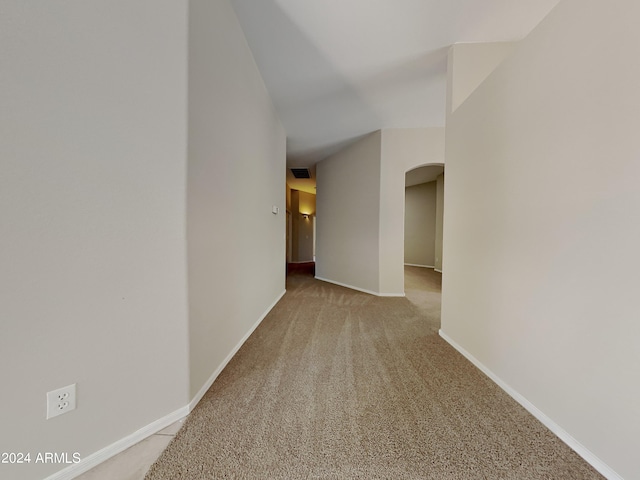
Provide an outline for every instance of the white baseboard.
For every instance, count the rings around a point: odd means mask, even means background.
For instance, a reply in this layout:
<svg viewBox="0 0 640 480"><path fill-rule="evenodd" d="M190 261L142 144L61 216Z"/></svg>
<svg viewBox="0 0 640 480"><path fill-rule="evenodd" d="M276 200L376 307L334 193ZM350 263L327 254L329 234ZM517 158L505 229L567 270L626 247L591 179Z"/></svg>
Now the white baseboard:
<svg viewBox="0 0 640 480"><path fill-rule="evenodd" d="M405 297L405 293L382 293L376 292L347 284L340 282L328 279L321 277L315 276L315 279L347 288L380 297Z"/></svg>
<svg viewBox="0 0 640 480"><path fill-rule="evenodd" d="M70 480L93 468L112 457L163 429L184 417L189 413L188 407L185 406L153 422L131 434L92 454L84 458L79 462L61 470L46 478L45 480Z"/></svg>
<svg viewBox="0 0 640 480"><path fill-rule="evenodd" d="M382 297L396 297L394 298L400 297L404 297L406 296L405 293L378 293L377 296Z"/></svg>
<svg viewBox="0 0 640 480"><path fill-rule="evenodd" d="M471 354L458 344L440 329L438 334L455 349L465 357L536 418L552 432L572 449L601 474L609 480L624 480L617 473L573 437L523 396L507 384Z"/></svg>
<svg viewBox="0 0 640 480"><path fill-rule="evenodd" d="M442 270L440 269L434 268L434 271L440 273L442 273Z"/></svg>
<svg viewBox="0 0 640 480"><path fill-rule="evenodd" d="M266 310L232 350L219 366L216 369L188 405L188 411L191 412L206 393L219 375L233 357L246 341L253 332L260 324L268 314L286 293L285 289Z"/></svg>
<svg viewBox="0 0 640 480"><path fill-rule="evenodd" d="M433 269L436 268L432 265L426 265L416 264L406 263L403 265L407 266L425 268L429 268Z"/></svg>
<svg viewBox="0 0 640 480"><path fill-rule="evenodd" d="M192 400L189 404L159 419L129 435L98 451L84 458L78 463L70 466L46 478L45 480L70 480L85 472L163 429L189 414L201 399L230 360L278 302L286 294L285 289L267 309L258 320L243 337Z"/></svg>

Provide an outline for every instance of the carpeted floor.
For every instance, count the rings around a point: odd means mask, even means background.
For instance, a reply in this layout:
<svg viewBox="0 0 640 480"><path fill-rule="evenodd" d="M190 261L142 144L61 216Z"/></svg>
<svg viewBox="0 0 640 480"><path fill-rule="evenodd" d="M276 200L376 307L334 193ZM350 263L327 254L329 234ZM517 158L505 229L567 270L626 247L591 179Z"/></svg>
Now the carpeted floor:
<svg viewBox="0 0 640 480"><path fill-rule="evenodd" d="M288 277L287 293L243 346L185 422L177 436L146 475L148 480L240 478L289 479L588 479L603 478L527 412L438 336L440 305L440 276L431 270L406 267L406 298L380 298L315 280L301 268Z"/></svg>

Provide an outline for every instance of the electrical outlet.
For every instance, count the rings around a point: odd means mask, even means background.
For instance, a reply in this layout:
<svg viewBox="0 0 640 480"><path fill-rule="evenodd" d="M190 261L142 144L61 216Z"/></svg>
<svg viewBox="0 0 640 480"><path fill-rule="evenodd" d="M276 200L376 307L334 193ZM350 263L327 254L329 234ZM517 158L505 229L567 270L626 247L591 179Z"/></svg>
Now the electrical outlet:
<svg viewBox="0 0 640 480"><path fill-rule="evenodd" d="M47 392L47 413L46 418L49 419L68 412L76 408L76 383L56 390Z"/></svg>

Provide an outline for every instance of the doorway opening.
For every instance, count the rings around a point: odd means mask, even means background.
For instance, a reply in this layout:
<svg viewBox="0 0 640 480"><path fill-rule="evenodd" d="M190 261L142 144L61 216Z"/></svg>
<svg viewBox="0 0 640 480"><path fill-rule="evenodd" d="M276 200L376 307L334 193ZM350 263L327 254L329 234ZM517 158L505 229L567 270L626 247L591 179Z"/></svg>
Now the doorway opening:
<svg viewBox="0 0 640 480"><path fill-rule="evenodd" d="M295 189L290 189L288 193L290 197L290 212L288 213L287 240L287 275L296 274L315 274L315 222L316 198L315 194Z"/></svg>
<svg viewBox="0 0 640 480"><path fill-rule="evenodd" d="M439 324L442 276L442 259L444 183L444 164L429 164L407 171L405 175L405 211L404 234L404 252L405 296L422 309L433 310L428 318L437 318ZM433 326L438 328L440 324Z"/></svg>

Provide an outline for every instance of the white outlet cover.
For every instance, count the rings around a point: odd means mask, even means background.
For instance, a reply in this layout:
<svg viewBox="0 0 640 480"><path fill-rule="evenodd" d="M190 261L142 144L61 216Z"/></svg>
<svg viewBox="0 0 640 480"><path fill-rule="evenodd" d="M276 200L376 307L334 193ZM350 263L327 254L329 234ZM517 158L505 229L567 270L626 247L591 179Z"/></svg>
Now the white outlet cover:
<svg viewBox="0 0 640 480"><path fill-rule="evenodd" d="M48 392L47 393L47 413L46 418L49 419L63 414L75 409L76 407L76 383L68 386Z"/></svg>

